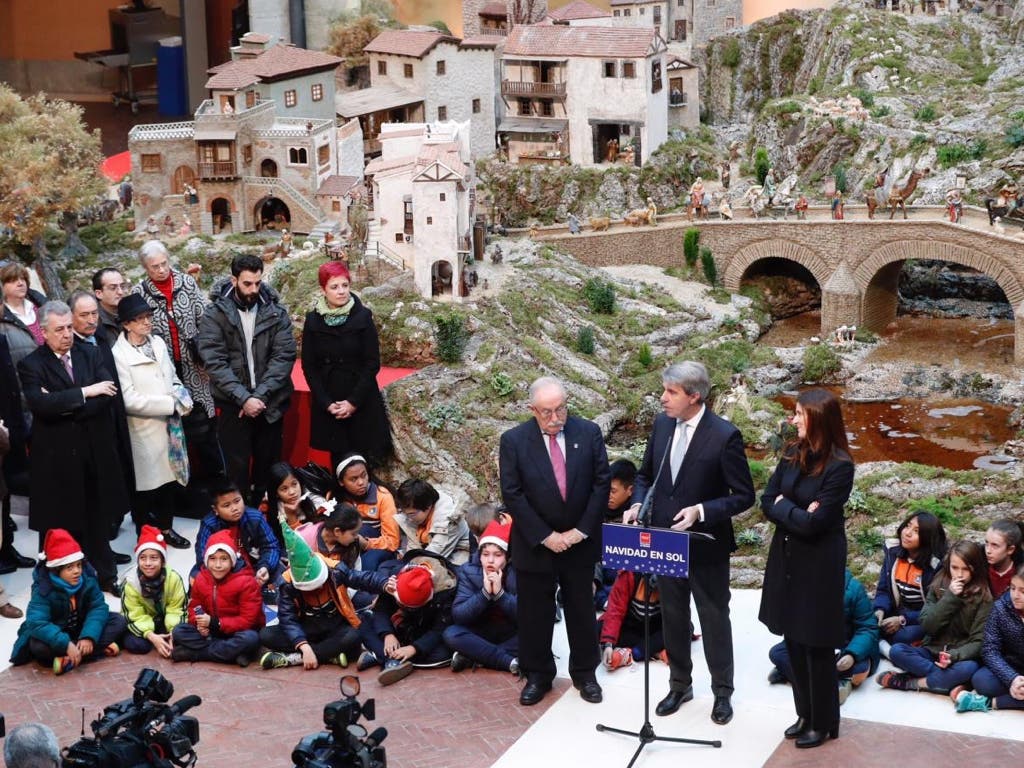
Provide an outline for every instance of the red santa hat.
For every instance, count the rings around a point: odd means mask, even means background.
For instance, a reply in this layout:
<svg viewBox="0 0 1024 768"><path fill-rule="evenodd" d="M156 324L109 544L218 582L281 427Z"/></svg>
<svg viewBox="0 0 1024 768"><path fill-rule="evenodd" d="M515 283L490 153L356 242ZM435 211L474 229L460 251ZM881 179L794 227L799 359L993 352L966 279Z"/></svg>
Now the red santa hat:
<svg viewBox="0 0 1024 768"><path fill-rule="evenodd" d="M231 532L227 530L223 530L212 535L208 540L204 554L204 564L212 554L218 551L226 552L230 557L233 568L236 563L239 555L235 547L235 542Z"/></svg>
<svg viewBox="0 0 1024 768"><path fill-rule="evenodd" d="M479 540L479 548L481 548L486 544L492 544L497 546L503 551L507 553L509 545L509 540L511 527L511 523L502 525L499 521L495 520L489 523Z"/></svg>
<svg viewBox="0 0 1024 768"><path fill-rule="evenodd" d="M433 577L429 566L424 564L408 566L397 575L395 597L403 607L412 608L419 608L427 604L433 596Z"/></svg>
<svg viewBox="0 0 1024 768"><path fill-rule="evenodd" d="M51 569L76 562L85 558L81 548L77 542L67 530L55 527L47 532L44 542L44 554L46 566Z"/></svg>
<svg viewBox="0 0 1024 768"><path fill-rule="evenodd" d="M163 535L159 529L150 525L145 525L141 528L135 552L136 558L143 550L152 550L161 554L166 561L167 551L165 540Z"/></svg>

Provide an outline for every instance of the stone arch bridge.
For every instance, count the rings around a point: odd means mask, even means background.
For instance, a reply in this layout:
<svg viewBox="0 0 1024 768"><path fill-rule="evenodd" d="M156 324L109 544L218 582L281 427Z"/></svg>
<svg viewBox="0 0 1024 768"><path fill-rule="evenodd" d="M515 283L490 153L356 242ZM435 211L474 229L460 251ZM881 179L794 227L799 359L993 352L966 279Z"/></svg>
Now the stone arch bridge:
<svg viewBox="0 0 1024 768"><path fill-rule="evenodd" d="M943 260L971 267L995 279L1013 308L1015 328L1015 363L1024 365L1024 238L1000 235L979 222L958 225L936 220L772 221L768 220L688 222L684 219L660 219L657 227L617 228L604 232L586 232L577 236L553 234L541 239L556 242L580 261L597 267L640 263L666 267L683 264L682 240L685 229L693 225L700 229L700 246L712 249L720 279L728 290L737 291L745 274L758 261L769 258L784 259L804 266L819 284L822 294L821 333L827 335L840 325L856 325L878 331L896 319L898 276L905 259Z"/></svg>

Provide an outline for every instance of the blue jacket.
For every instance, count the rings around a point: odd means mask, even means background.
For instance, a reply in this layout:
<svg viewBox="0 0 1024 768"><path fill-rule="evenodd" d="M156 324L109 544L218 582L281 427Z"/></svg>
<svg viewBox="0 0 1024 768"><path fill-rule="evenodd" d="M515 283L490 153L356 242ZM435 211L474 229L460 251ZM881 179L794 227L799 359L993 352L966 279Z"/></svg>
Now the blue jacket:
<svg viewBox="0 0 1024 768"><path fill-rule="evenodd" d="M259 511L246 507L238 523L240 544L246 559L252 566L254 572L265 566L272 579L281 560L280 545L269 524ZM202 519L196 539L195 549L197 567L201 567L204 562L205 552L210 536L232 526L211 511Z"/></svg>
<svg viewBox="0 0 1024 768"><path fill-rule="evenodd" d="M900 605L898 592L893 579L893 571L897 558L906 556L906 552L900 544L886 548L874 601L874 611L882 610L885 617L900 615L904 616L908 625L915 625L920 623L919 616L921 610L910 610ZM934 556L927 567L923 570L921 588L922 607L926 600L930 585L940 566L942 561Z"/></svg>
<svg viewBox="0 0 1024 768"><path fill-rule="evenodd" d="M863 586L847 568L845 575L844 610L847 642L842 652L851 654L858 662L870 660L872 670L877 666L879 659L879 628L871 603Z"/></svg>
<svg viewBox="0 0 1024 768"><path fill-rule="evenodd" d="M981 654L983 663L1005 686L1009 687L1015 677L1024 673L1024 624L1012 604L1008 591L995 601L988 618L985 628Z"/></svg>
<svg viewBox="0 0 1024 768"><path fill-rule="evenodd" d="M15 665L24 664L30 661L29 640L33 638L47 644L56 655L64 655L69 643L86 637L96 643L99 639L108 619L109 609L98 583L95 570L87 562L83 570L82 585L77 593L76 607L72 614L70 595L51 581L48 570L43 562L34 567L31 595L24 622L20 625L10 661Z"/></svg>
<svg viewBox="0 0 1024 768"><path fill-rule="evenodd" d="M443 632L452 622L452 605L456 592L456 574L449 561L437 554L419 549L408 551L400 561L389 561L383 564L377 572L389 576L398 574L405 565L412 563L430 563L433 576L434 593L430 601L420 608L413 609L400 606L394 597L386 592L379 595L369 620L369 629L382 640L387 634L395 634L403 645L408 644L414 646L418 655L426 657L443 643Z"/></svg>
<svg viewBox="0 0 1024 768"><path fill-rule="evenodd" d="M483 590L483 571L477 553L471 561L462 565L459 571L456 594L452 607L452 619L454 624L468 627L487 620L489 616L500 616L501 620L516 625L517 593L515 570L507 564L503 577L504 591L495 597L485 594Z"/></svg>

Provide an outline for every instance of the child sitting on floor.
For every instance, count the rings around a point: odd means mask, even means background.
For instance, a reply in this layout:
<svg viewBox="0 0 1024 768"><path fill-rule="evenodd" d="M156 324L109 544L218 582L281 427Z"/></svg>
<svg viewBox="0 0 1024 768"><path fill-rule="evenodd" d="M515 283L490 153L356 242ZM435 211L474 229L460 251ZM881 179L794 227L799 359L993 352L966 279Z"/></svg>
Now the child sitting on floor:
<svg viewBox="0 0 1024 768"><path fill-rule="evenodd" d="M12 652L11 663L15 665L25 664L34 659L60 675L87 661L119 655L118 643L126 628L124 616L110 613L93 568L86 562L82 549L67 530L56 528L47 532L44 545L45 560L35 566L30 600Z"/></svg>
<svg viewBox="0 0 1024 768"><path fill-rule="evenodd" d="M605 522L621 522L624 514L631 505L631 499L637 471L635 464L627 459L620 459L611 463L609 468L611 475L608 504L605 513ZM614 582L618 574L615 569L604 567L599 561L595 566L594 582L595 586L594 596L595 610L599 612L606 609Z"/></svg>
<svg viewBox="0 0 1024 768"><path fill-rule="evenodd" d="M951 694L958 712L975 711L986 711L990 709L1024 709L1024 566L1019 566L1013 574L1008 592L995 601L986 624L981 654L983 666L972 677L973 693L960 686L954 688Z"/></svg>
<svg viewBox="0 0 1024 768"><path fill-rule="evenodd" d="M351 571L343 562L330 569L325 559L313 552L305 541L293 530L286 527L283 531L290 568L284 572L278 603L278 624L261 629L260 642L270 650L261 659L261 666L266 669L300 665L307 669L315 669L321 664L332 663L346 668L349 659L360 650L359 620L348 593L348 587L379 593L389 582L388 577L379 572Z"/></svg>
<svg viewBox="0 0 1024 768"><path fill-rule="evenodd" d="M341 562L351 569L363 570L361 563L361 552L359 542L359 532L363 522L358 510L349 503L343 503L336 506L324 520L311 528L305 528L297 531L311 549L323 557L331 567Z"/></svg>
<svg viewBox="0 0 1024 768"><path fill-rule="evenodd" d="M985 535L985 552L989 567L988 575L990 587L994 600L999 598L1008 590L1016 569L1024 562L1024 552L1021 547L1024 529L1021 523L1008 519L1000 519L991 523Z"/></svg>
<svg viewBox="0 0 1024 768"><path fill-rule="evenodd" d="M383 562L394 559L399 547L401 534L397 523L395 502L389 490L371 480L365 458L357 454L349 454L341 459L336 468L336 475L340 487L338 501L349 503L356 507L363 521L359 534L359 542L362 553L362 566L364 570L376 570Z"/></svg>
<svg viewBox="0 0 1024 768"><path fill-rule="evenodd" d="M845 576L844 613L847 643L838 653L836 663L839 681L839 704L843 704L853 688L858 686L875 671L879 662L879 629L871 604L863 585L846 569ZM784 642L780 642L769 650L769 657L775 666L769 673L768 680L773 684L789 682L792 678L792 666Z"/></svg>
<svg viewBox="0 0 1024 768"><path fill-rule="evenodd" d="M921 626L925 633L921 647L898 642L890 649L890 661L905 672L884 672L876 679L883 687L914 691L921 690L948 694L954 687L967 683L978 669L986 621L992 608L992 599L988 584L987 565L983 548L976 542L962 540L951 547L929 591L927 602L920 614Z"/></svg>
<svg viewBox="0 0 1024 768"><path fill-rule="evenodd" d="M175 571L166 565L166 543L160 530L154 526L143 525L135 550L137 567L126 575L121 589L121 610L127 621L128 630L124 636L124 648L132 654L146 654L155 648L160 656L170 659L172 647L171 630L183 620L186 604L186 592L182 577Z"/></svg>
<svg viewBox="0 0 1024 768"><path fill-rule="evenodd" d="M438 554L456 567L468 561L470 552L469 529L453 498L448 494L438 490L424 480L408 478L398 488L394 497L400 511L397 521L402 534L401 550L421 549Z"/></svg>
<svg viewBox="0 0 1024 768"><path fill-rule="evenodd" d="M280 533L281 526L285 525L297 531L310 527L323 520L334 507L335 502L304 488L294 468L287 461L274 463L268 470L267 495L266 509L267 519L283 548L284 540Z"/></svg>
<svg viewBox="0 0 1024 768"><path fill-rule="evenodd" d="M452 624L443 631L444 642L454 651L451 663L452 672L459 672L476 664L492 669L518 674L518 641L516 576L507 555L511 524L503 525L493 519L480 538L477 554L459 569L457 591L452 608Z"/></svg>
<svg viewBox="0 0 1024 768"><path fill-rule="evenodd" d="M450 563L436 554L422 550L411 550L402 560L385 564L384 570L397 575L394 593L381 594L372 610L372 617L361 625L360 634L367 649L360 657L357 669L362 671L378 664L384 666L377 679L381 685L390 685L406 677L417 667L444 666L450 661L451 653L443 641L443 632L451 623L451 609L458 579Z"/></svg>
<svg viewBox="0 0 1024 768"><path fill-rule="evenodd" d="M206 546L204 563L193 584L188 609L188 623L178 624L172 631L172 661L213 661L248 666L259 647L260 640L258 631L265 623L259 584L235 548L235 539L230 530L222 530L209 537Z"/></svg>
<svg viewBox="0 0 1024 768"><path fill-rule="evenodd" d="M609 672L645 658L643 643L645 608L649 615L650 641L650 655L667 663L662 628L662 614L656 576L650 577L651 593L645 603L644 581L637 573L620 570L613 584L607 603L607 608L597 628L602 652L602 661Z"/></svg>

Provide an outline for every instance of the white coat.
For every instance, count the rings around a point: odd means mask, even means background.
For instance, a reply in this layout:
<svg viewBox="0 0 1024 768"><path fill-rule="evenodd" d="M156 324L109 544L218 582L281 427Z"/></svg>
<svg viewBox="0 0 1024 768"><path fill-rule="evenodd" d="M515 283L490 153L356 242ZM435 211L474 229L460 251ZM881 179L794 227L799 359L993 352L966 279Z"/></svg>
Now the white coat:
<svg viewBox="0 0 1024 768"><path fill-rule="evenodd" d="M164 341L158 336L150 336L157 361L152 360L131 345L122 332L112 348L122 392L135 467L136 488L139 492L153 490L175 479L169 458L168 418L176 412L172 387L179 382Z"/></svg>

